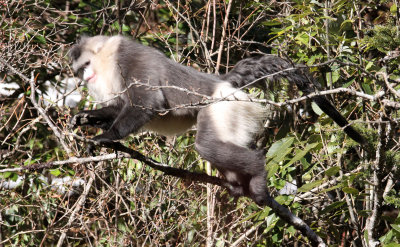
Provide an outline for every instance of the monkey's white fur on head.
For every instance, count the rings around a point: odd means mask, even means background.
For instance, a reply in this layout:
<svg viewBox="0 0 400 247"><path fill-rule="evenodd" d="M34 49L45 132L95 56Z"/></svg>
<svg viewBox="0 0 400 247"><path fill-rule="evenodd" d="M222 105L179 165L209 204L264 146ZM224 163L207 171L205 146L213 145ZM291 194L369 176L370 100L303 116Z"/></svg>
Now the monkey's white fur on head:
<svg viewBox="0 0 400 247"><path fill-rule="evenodd" d="M89 90L89 94L98 102L102 102L106 105L123 90L119 83L114 83L121 80L121 76L117 61L117 50L121 37L117 36L109 38L104 36L98 36L91 38L84 38L80 41L85 44L79 59L73 63L73 69L76 70L84 66L83 80L87 81L87 86Z"/></svg>

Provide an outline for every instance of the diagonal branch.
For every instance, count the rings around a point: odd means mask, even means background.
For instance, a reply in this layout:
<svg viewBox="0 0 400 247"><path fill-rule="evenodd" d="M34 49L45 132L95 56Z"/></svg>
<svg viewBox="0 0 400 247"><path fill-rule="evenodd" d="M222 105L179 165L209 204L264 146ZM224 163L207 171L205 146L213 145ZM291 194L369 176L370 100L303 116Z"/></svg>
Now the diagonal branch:
<svg viewBox="0 0 400 247"><path fill-rule="evenodd" d="M171 167L165 164L156 161L144 155L137 151L127 147L118 142L103 144L104 147L110 148L118 152L118 153L92 157L82 158L73 157L67 160L51 162L20 167L0 170L0 173L7 172L14 172L28 170L37 170L62 165L76 163L85 163L97 161L111 160L117 158L130 158L138 160L155 169L164 172L164 174L184 179L195 182L207 183L220 186L225 188L230 189L231 185L224 179L208 175L204 173L192 172L182 169ZM268 194L267 195L266 206L271 207L275 214L279 216L284 221L293 226L309 239L313 246L321 247L326 246L322 239L302 220L298 217L291 213L289 209L281 205ZM74 219L75 209L70 218L70 219ZM84 189L91 188L87 184ZM94 181L89 180L90 184ZM76 209L80 208L78 204ZM86 196L80 197L85 198Z"/></svg>
<svg viewBox="0 0 400 247"><path fill-rule="evenodd" d="M136 151L125 146L118 142L114 142L112 143L104 144L104 146L119 151L129 154L130 157L141 161L153 168L162 171L167 175L169 175L186 179L193 181L207 182L212 184L221 186L227 188L231 186L226 180L215 177L202 173L196 173L176 168L173 168L166 165L160 163ZM298 217L291 213L289 209L283 206L271 197L269 193L267 195L266 206L270 207L280 218L300 231L303 235L308 237L311 242L312 246L324 247L326 245L322 239L302 220Z"/></svg>

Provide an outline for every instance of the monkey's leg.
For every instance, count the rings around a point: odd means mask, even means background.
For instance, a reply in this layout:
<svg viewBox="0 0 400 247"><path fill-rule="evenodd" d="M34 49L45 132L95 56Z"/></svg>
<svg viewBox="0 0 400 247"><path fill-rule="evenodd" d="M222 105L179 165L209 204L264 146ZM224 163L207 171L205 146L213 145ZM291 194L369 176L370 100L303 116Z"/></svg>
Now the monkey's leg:
<svg viewBox="0 0 400 247"><path fill-rule="evenodd" d="M203 135L203 132L198 130L196 141L196 147L201 156L208 161L219 170L221 170L225 175L227 170L232 174L236 174L236 176L226 176L228 181L234 186L242 185L243 192L246 192L247 188L250 196L258 205L264 205L267 196L266 177L266 172L264 166L264 155L262 151L253 150L230 143L222 142L217 139L214 139L215 136ZM247 177L250 179L242 179Z"/></svg>
<svg viewBox="0 0 400 247"><path fill-rule="evenodd" d="M106 130L109 129L112 124L117 116L118 116L119 110L117 106L108 106L100 109L92 110L87 110L81 111L72 117L72 118L69 123L69 125L73 128L77 127L78 126L87 125L104 129Z"/></svg>
<svg viewBox="0 0 400 247"><path fill-rule="evenodd" d="M230 187L226 188L228 189L231 196L236 197L246 196L250 196L249 187L249 182L251 178L250 176L242 174L240 174L231 170L227 170L220 168L219 166L218 171L223 174L226 180L230 183Z"/></svg>
<svg viewBox="0 0 400 247"><path fill-rule="evenodd" d="M241 185L243 193L250 196L258 205L264 205L266 201L268 193L267 194L265 163L265 157L262 151L249 148L255 136L262 129L262 116L265 110L257 104L253 103L236 101L228 102L221 101L210 105L199 112L197 120L197 128L196 147L202 157L208 161L225 175L226 179L234 186ZM229 93L229 87L226 93L222 87L220 94ZM239 94L238 96L244 96Z"/></svg>

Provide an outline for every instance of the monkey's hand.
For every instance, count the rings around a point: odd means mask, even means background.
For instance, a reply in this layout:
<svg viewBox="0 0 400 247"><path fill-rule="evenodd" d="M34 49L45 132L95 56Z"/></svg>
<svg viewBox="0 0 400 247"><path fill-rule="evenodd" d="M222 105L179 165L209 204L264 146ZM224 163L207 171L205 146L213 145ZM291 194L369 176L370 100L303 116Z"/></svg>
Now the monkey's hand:
<svg viewBox="0 0 400 247"><path fill-rule="evenodd" d="M99 114L99 111L96 111L90 110L88 111L82 111L78 113L72 117L69 123L69 127L71 128L75 128L79 126L87 125L99 128L105 130L109 129L112 124L112 119L108 118L107 114L106 116Z"/></svg>
<svg viewBox="0 0 400 247"><path fill-rule="evenodd" d="M89 118L89 114L86 112L82 111L73 116L70 120L68 126L71 128L75 128L79 126L86 125L88 125L90 123Z"/></svg>

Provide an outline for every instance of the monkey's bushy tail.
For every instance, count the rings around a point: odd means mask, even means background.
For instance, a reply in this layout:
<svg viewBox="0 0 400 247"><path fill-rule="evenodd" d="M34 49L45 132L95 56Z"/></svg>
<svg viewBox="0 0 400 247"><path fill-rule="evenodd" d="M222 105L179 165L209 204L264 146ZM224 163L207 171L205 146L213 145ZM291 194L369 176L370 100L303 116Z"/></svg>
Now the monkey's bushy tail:
<svg viewBox="0 0 400 247"><path fill-rule="evenodd" d="M246 59L239 61L230 72L224 75L221 75L221 79L231 82L236 87L257 87L263 84L265 80L274 81L285 79L289 81L289 83L295 83L296 85L303 93L308 94L314 92L318 89L319 85L309 73L307 67L299 67L287 60L273 55L265 55ZM366 140L353 128L349 125L348 121L344 118L325 96L319 95L312 98L313 101L330 117L354 140L366 147L367 143Z"/></svg>

